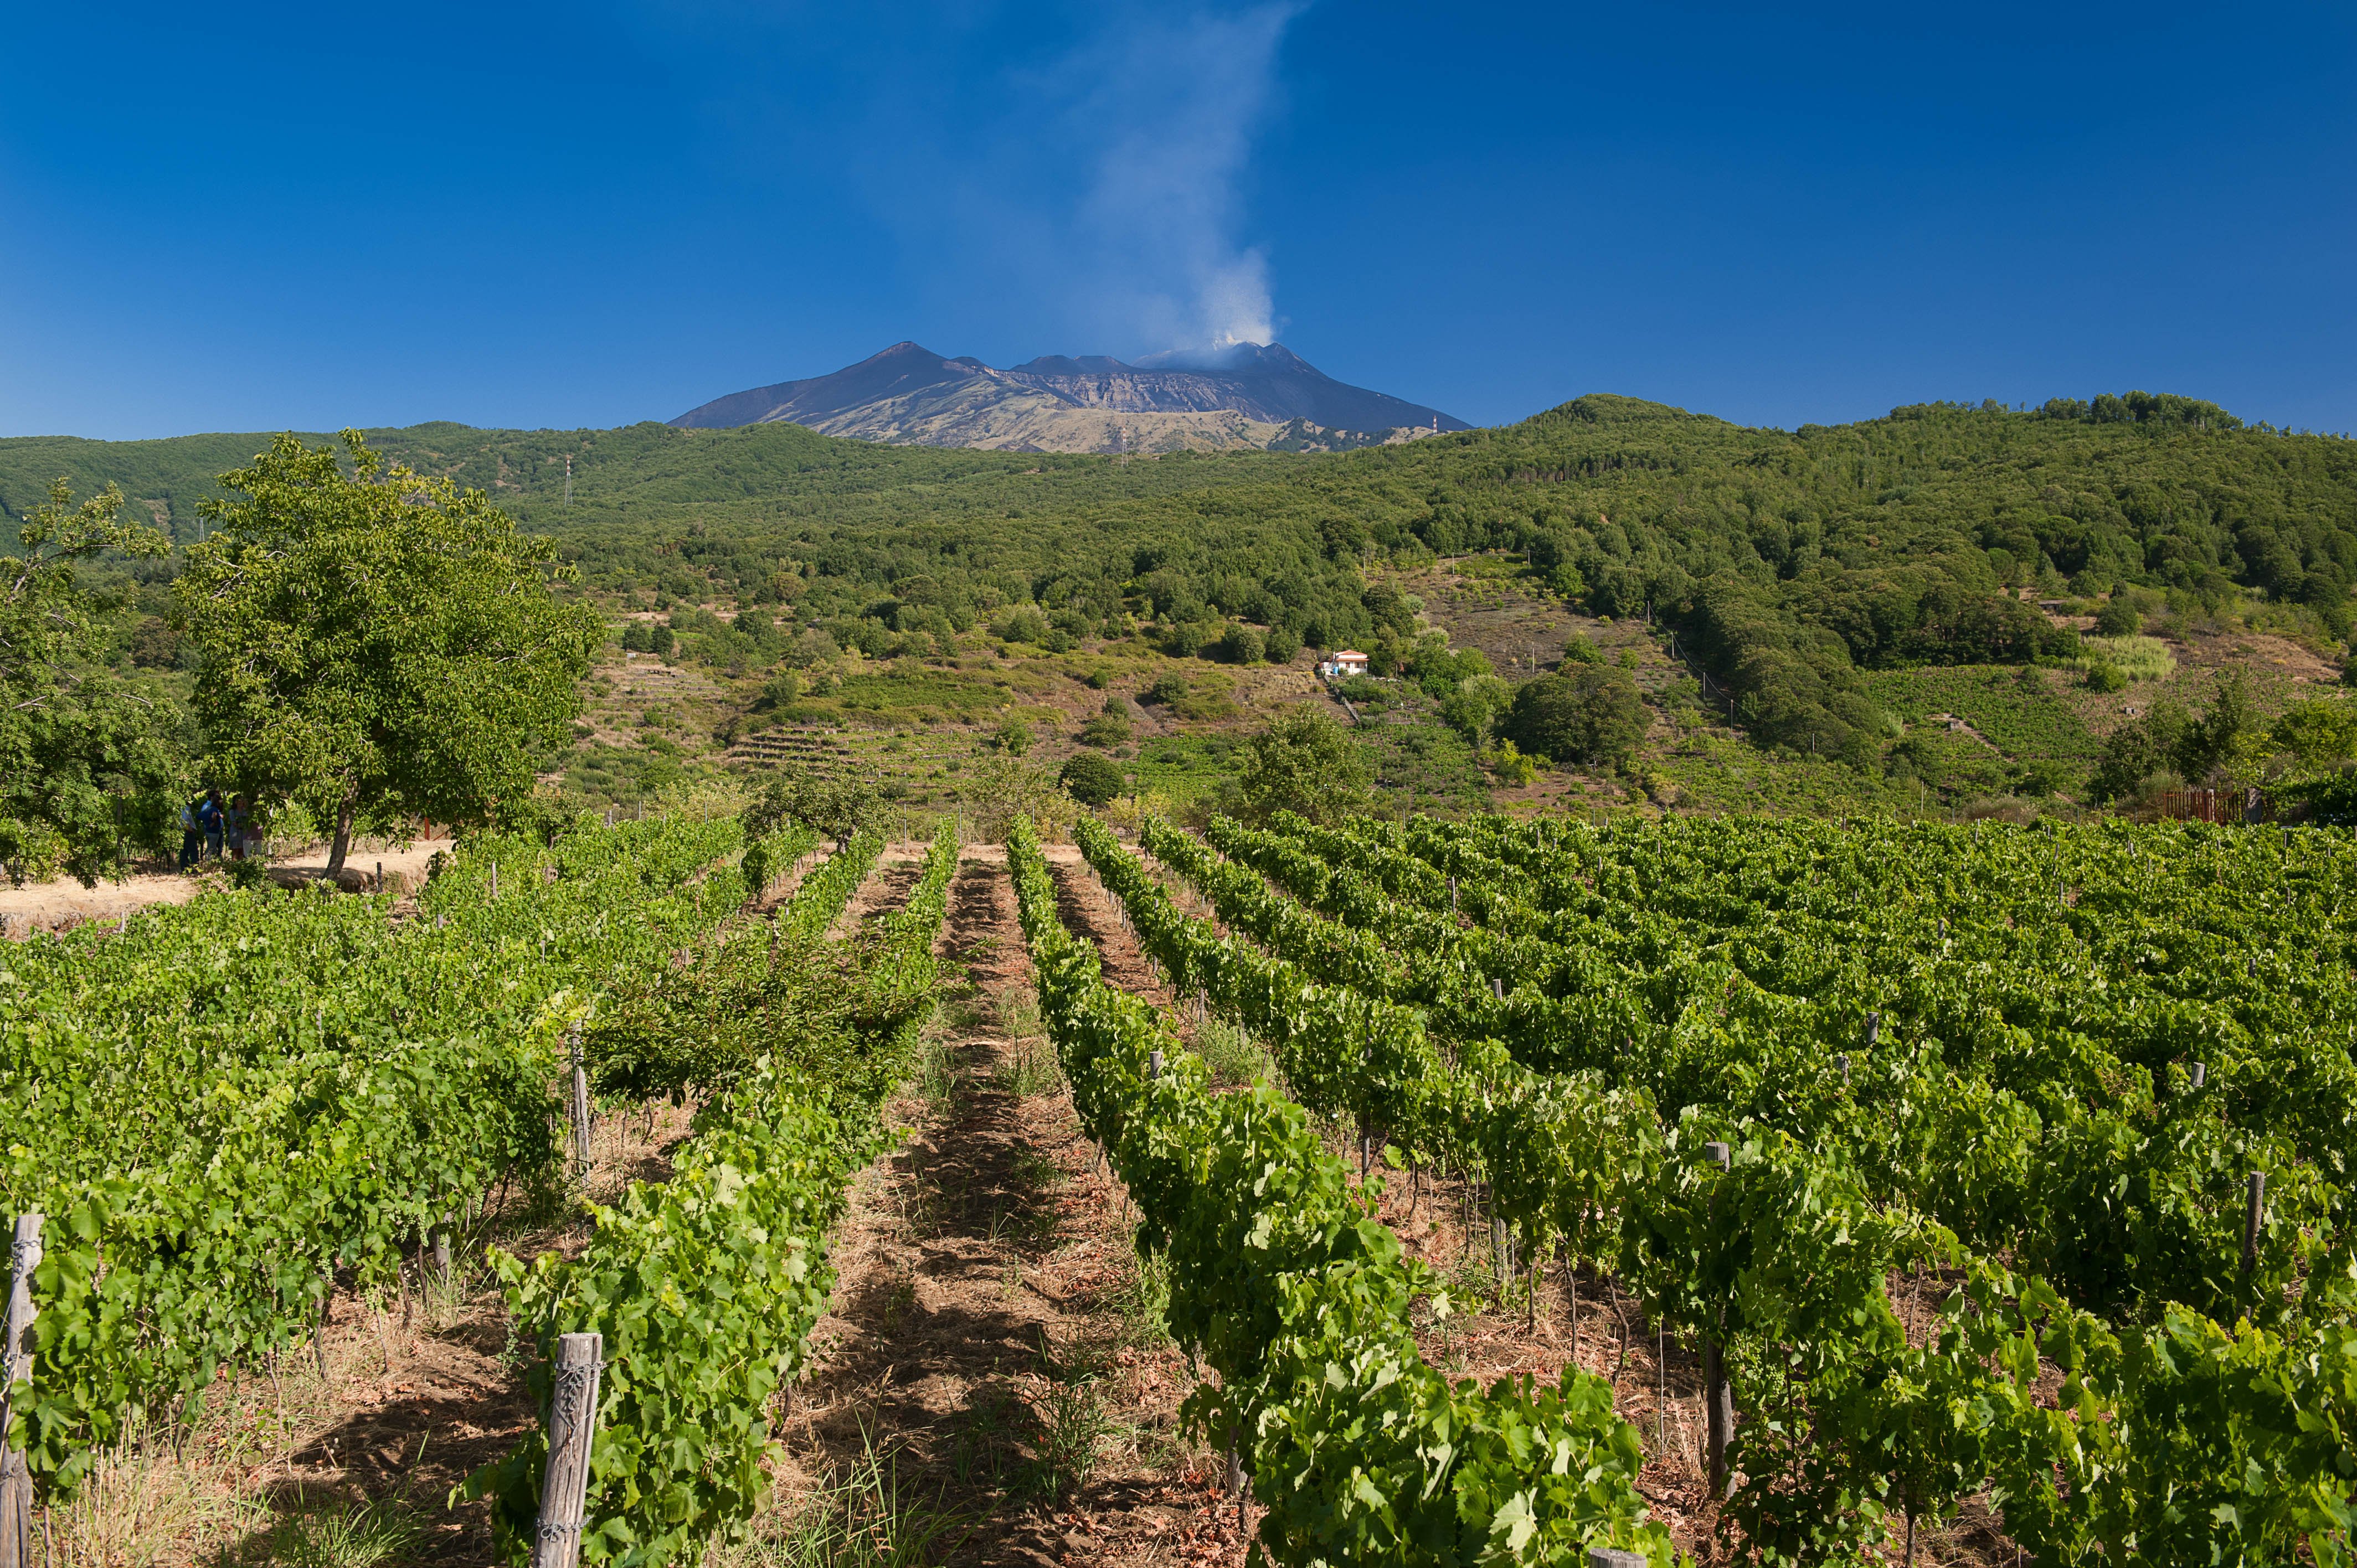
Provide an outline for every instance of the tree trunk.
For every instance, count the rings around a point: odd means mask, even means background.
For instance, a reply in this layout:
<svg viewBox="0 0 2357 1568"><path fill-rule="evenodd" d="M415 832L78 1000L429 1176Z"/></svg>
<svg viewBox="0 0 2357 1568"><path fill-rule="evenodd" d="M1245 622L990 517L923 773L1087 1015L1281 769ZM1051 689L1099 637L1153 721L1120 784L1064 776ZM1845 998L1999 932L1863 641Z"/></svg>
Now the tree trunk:
<svg viewBox="0 0 2357 1568"><path fill-rule="evenodd" d="M357 800L357 790L347 793L339 808L336 825L326 869L327 877L333 878L343 869L350 842Z"/></svg>

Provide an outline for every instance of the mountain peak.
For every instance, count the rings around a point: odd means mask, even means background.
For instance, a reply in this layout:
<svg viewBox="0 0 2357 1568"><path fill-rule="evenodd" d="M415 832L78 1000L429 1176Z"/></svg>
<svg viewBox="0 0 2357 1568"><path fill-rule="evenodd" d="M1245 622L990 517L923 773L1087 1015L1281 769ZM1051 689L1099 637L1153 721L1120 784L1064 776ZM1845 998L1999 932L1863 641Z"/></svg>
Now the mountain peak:
<svg viewBox="0 0 2357 1568"><path fill-rule="evenodd" d="M1468 425L1436 410L1332 380L1282 345L1243 343L1157 353L1130 363L1105 355L1046 355L1000 371L967 355L946 360L906 339L829 375L756 388L704 403L670 422L683 428L716 428L780 421L802 424L820 433L889 442L1048 450L1114 452L1356 446Z"/></svg>

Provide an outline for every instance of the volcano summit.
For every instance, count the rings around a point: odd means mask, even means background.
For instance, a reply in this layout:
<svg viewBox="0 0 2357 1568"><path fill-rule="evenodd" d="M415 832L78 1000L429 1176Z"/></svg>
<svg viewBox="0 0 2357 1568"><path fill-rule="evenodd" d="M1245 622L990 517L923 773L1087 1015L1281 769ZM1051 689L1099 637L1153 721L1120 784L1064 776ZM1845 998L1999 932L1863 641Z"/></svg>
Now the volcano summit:
<svg viewBox="0 0 2357 1568"><path fill-rule="evenodd" d="M1047 356L1003 370L969 357L946 359L905 340L830 375L760 387L716 399L669 421L680 428L720 428L778 421L802 424L821 434L877 442L1039 452L1159 453L1190 450L1326 451L1388 443L1469 426L1434 409L1332 380L1280 345L1238 345L1218 351L1160 353L1134 364L1102 356Z"/></svg>

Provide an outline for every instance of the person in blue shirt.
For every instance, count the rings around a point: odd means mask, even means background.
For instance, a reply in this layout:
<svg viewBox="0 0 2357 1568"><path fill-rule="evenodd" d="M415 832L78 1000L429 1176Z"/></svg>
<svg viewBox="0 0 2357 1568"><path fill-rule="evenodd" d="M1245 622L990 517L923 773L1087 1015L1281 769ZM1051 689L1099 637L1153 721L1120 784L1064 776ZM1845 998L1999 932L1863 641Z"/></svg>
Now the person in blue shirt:
<svg viewBox="0 0 2357 1568"><path fill-rule="evenodd" d="M204 832L207 857L217 860L222 857L226 813L217 789L209 788L198 811L199 820Z"/></svg>

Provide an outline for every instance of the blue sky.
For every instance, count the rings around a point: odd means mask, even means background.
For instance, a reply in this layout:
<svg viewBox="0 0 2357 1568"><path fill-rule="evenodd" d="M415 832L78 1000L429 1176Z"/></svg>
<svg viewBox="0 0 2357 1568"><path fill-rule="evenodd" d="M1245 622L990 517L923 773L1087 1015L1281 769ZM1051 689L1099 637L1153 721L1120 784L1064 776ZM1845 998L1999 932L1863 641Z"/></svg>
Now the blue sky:
<svg viewBox="0 0 2357 1568"><path fill-rule="evenodd" d="M1584 5L966 4L875 6L578 3L381 9L6 6L0 151L0 433L125 436L426 421L571 428L663 417L741 387L830 371L903 338L1004 365L1046 352L1135 354L1266 329L1329 373L1491 424L1594 390L1634 393L1756 424L1840 421L1934 397L2026 401L2137 387L2213 398L2248 418L2339 431L2357 424L2357 7Z"/></svg>

